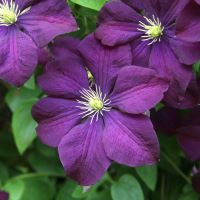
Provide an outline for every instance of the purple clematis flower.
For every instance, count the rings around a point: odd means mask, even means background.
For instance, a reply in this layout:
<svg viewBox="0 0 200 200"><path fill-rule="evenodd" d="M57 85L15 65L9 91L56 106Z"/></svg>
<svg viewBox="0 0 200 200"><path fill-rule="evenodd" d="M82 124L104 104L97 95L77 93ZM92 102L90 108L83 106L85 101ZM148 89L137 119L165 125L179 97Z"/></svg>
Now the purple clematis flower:
<svg viewBox="0 0 200 200"><path fill-rule="evenodd" d="M77 40L72 41L72 38L65 38L56 40L55 45L52 50L55 57L55 61L47 65L44 74L39 77L39 84L48 96L37 103L33 108L32 114L38 123L37 132L42 142L53 147L58 147L60 159L69 176L85 186L96 183L105 172L113 161L130 166L140 166L157 162L159 155L159 146L155 131L149 118L144 113L157 104L163 98L163 94L168 88L168 82L157 76L155 71L150 69L135 66L131 66L132 55L129 45L121 46L113 48L103 46L96 40L93 34L82 41L80 45ZM93 80L92 85L88 78L87 73L84 66L87 66L93 76ZM58 52L62 52L59 56L55 56ZM81 57L79 54L76 47L78 47Z"/></svg>
<svg viewBox="0 0 200 200"><path fill-rule="evenodd" d="M126 43L130 43L132 48L133 64L152 67L157 70L159 74L171 80L171 85L168 92L174 102L169 101L168 103L173 105L180 101L183 97L192 75L192 68L185 65L191 65L200 59L200 44L196 43L187 42L177 38L175 34L176 30L176 20L181 11L187 4L188 0L123 0L119 1L114 1L106 4L102 10L99 17L99 26L95 33L96 38L100 40L104 45L113 46Z"/></svg>
<svg viewBox="0 0 200 200"><path fill-rule="evenodd" d="M200 11L199 13L200 7L200 0L191 0L187 6L183 10L178 18L177 23L177 34L178 38L192 42L200 42L200 33L199 35L200 29Z"/></svg>
<svg viewBox="0 0 200 200"><path fill-rule="evenodd" d="M47 45L55 36L66 33L74 31L78 28L73 17L70 12L65 0L0 0L0 48L1 46L0 55L0 78L16 86L21 86L30 77L34 70L37 64L38 60L38 49L43 47Z"/></svg>
<svg viewBox="0 0 200 200"><path fill-rule="evenodd" d="M9 194L6 192L0 191L0 200L8 200L9 198Z"/></svg>

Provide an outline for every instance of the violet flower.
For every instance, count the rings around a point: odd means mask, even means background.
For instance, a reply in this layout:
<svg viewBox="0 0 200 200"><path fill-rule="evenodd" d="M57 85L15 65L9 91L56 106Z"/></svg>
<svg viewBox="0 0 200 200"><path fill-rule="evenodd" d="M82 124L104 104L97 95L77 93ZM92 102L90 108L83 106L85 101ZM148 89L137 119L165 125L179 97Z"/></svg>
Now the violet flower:
<svg viewBox="0 0 200 200"><path fill-rule="evenodd" d="M0 200L8 200L9 198L9 194L6 192L0 191Z"/></svg>
<svg viewBox="0 0 200 200"><path fill-rule="evenodd" d="M189 41L190 42L200 42L200 33L199 35L200 29L200 11L199 13L200 7L200 0L191 0L187 6L183 10L178 18L177 23L177 34L178 38Z"/></svg>
<svg viewBox="0 0 200 200"><path fill-rule="evenodd" d="M38 60L38 49L43 47L49 43L55 36L65 33L71 32L76 30L77 28L76 22L70 12L65 0L0 0L0 45L1 49L0 54L0 78L16 86L21 86L32 74L37 64Z"/></svg>
<svg viewBox="0 0 200 200"><path fill-rule="evenodd" d="M157 76L155 71L141 67L131 66L132 55L129 45L121 46L114 48L104 47L96 40L92 34L82 41L80 47L77 40L74 41L70 38L58 39L55 43L56 52L59 51L59 43L61 44L60 49L61 55L53 62L48 64L44 74L39 77L39 84L48 96L39 101L33 108L32 114L38 123L37 133L42 142L53 147L58 147L60 159L65 169L69 176L79 182L79 184L87 186L96 183L102 176L108 168L112 161L133 167L138 166L157 163L159 155L159 144L150 119L144 113L157 104L163 97L163 93L168 89L168 82ZM94 78L95 83L91 86L84 66L87 66ZM83 60L77 52L76 46L78 46ZM68 43L68 47L64 45Z"/></svg>
<svg viewBox="0 0 200 200"><path fill-rule="evenodd" d="M106 4L102 10L99 17L99 26L95 33L96 38L100 40L104 45L113 46L126 43L130 43L132 47L133 64L152 67L157 70L159 74L171 80L171 85L168 92L170 96L176 96L170 99L178 102L183 96L191 78L192 68L185 65L191 65L200 59L200 44L183 41L177 38L175 34L176 30L176 20L181 11L189 1L187 0L180 0L174 1L170 0L166 1L158 0L160 1L144 0L123 0L119 1L114 1Z"/></svg>

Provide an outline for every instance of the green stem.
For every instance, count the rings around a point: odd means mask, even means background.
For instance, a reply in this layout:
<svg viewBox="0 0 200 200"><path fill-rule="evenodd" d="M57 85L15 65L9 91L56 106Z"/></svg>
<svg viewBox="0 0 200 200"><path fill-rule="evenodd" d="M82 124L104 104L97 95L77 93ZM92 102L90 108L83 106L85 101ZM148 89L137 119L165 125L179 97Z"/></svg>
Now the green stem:
<svg viewBox="0 0 200 200"><path fill-rule="evenodd" d="M187 183L191 184L191 182L189 178L181 171L173 161L166 153L162 152L163 157L167 160L166 161L170 162L169 163L175 170Z"/></svg>

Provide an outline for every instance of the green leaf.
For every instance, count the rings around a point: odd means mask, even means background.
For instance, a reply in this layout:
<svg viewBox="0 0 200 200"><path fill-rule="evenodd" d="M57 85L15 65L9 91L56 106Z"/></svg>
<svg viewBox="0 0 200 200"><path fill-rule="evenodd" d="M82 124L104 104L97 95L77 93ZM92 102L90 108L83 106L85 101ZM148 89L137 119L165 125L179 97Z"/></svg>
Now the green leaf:
<svg viewBox="0 0 200 200"><path fill-rule="evenodd" d="M35 139L36 135L35 131L36 123L32 118L31 113L32 105L38 100L35 98L33 99L32 99L22 103L23 104L19 105L13 114L12 123L12 128L16 145L18 150L21 153L19 154L23 154L25 150L29 147L33 140Z"/></svg>
<svg viewBox="0 0 200 200"><path fill-rule="evenodd" d="M144 197L143 192L139 183L136 179L136 178L130 175L125 175L121 177L118 182L114 183L111 188L111 193L113 200L144 200Z"/></svg>
<svg viewBox="0 0 200 200"><path fill-rule="evenodd" d="M106 2L108 0L71 0L71 2L81 5L81 6L89 8L95 10L99 11L103 6Z"/></svg>
<svg viewBox="0 0 200 200"><path fill-rule="evenodd" d="M77 199L81 199L88 196L89 192L85 192L83 186L77 186L73 192L72 195L72 197Z"/></svg>
<svg viewBox="0 0 200 200"><path fill-rule="evenodd" d="M1 162L0 163L0 183L4 182L9 178L9 174L7 169L5 165Z"/></svg>
<svg viewBox="0 0 200 200"><path fill-rule="evenodd" d="M153 191L154 191L156 186L157 180L157 166L155 165L151 165L153 166L147 166L136 168L136 171L140 177L148 187L150 189Z"/></svg>
<svg viewBox="0 0 200 200"><path fill-rule="evenodd" d="M33 74L30 79L25 83L24 87L28 88L29 89L34 90L36 85L35 84L35 78Z"/></svg>
<svg viewBox="0 0 200 200"><path fill-rule="evenodd" d="M194 192L194 191L191 185L186 185L183 189L183 193L181 195L178 200L198 200L199 198L198 199L198 194Z"/></svg>
<svg viewBox="0 0 200 200"><path fill-rule="evenodd" d="M5 185L3 189L8 192L9 192L10 196L10 200L51 200L54 194L54 187L50 180L46 178L37 178L29 177L31 178L19 179L15 178L15 179L8 181L6 185Z"/></svg>
<svg viewBox="0 0 200 200"><path fill-rule="evenodd" d="M24 102L30 99L35 98L39 95L41 91L40 90L39 88L38 88L34 90L30 90L25 88L22 88L18 89L14 88L12 89L7 93L6 98L6 102L9 107L13 113L23 102Z"/></svg>
<svg viewBox="0 0 200 200"><path fill-rule="evenodd" d="M71 181L66 181L62 186L60 189L56 198L56 200L66 200L66 198L67 196L67 200L75 200L74 196L73 198L72 195L72 194L77 184L75 182Z"/></svg>

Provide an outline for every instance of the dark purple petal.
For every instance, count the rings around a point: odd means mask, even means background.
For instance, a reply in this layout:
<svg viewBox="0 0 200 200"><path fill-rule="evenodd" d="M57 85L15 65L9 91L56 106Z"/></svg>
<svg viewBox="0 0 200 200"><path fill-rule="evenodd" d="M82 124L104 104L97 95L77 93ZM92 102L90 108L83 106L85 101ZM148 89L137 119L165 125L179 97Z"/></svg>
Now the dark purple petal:
<svg viewBox="0 0 200 200"><path fill-rule="evenodd" d="M64 137L59 145L59 155L62 163L65 169L69 176L75 180L80 184L86 186L94 184L101 178L108 168L111 162L106 156L102 142L103 122L100 118L98 122L90 123L90 120L87 120L82 124L74 128Z"/></svg>
<svg viewBox="0 0 200 200"><path fill-rule="evenodd" d="M170 91L169 89L166 95L164 99L168 105L169 105L175 108L182 109L187 109L195 107L198 103L200 99L200 88L198 83L194 76L190 82L185 92L183 90L182 93L180 87L176 84L173 85L173 87L171 83Z"/></svg>
<svg viewBox="0 0 200 200"><path fill-rule="evenodd" d="M195 161L200 160L200 125L190 125L188 126L182 127L177 130L177 140L183 151L189 160Z"/></svg>
<svg viewBox="0 0 200 200"><path fill-rule="evenodd" d="M0 55L0 78L7 82L8 82L16 86L21 86L29 79L37 65L38 59L38 50L35 44L29 36L20 31L14 27L1 27L0 32L0 44L1 48Z"/></svg>
<svg viewBox="0 0 200 200"><path fill-rule="evenodd" d="M200 5L197 4L192 0L181 13L177 20L176 26L177 32L177 37L191 42L195 42L200 41L200 33L199 35L200 29L200 15L199 8L200 10Z"/></svg>
<svg viewBox="0 0 200 200"><path fill-rule="evenodd" d="M49 43L53 38L59 35L77 30L77 25L65 0L42 0L35 2L34 1L32 6L31 4L31 9L25 14L24 14L19 17L19 23L22 28L32 37L39 47L43 47Z"/></svg>
<svg viewBox="0 0 200 200"><path fill-rule="evenodd" d="M187 65L190 65L195 63L200 60L200 43L194 43L181 40L180 40L177 38L171 38L170 41L170 45L172 48L174 52L178 57L181 62Z"/></svg>
<svg viewBox="0 0 200 200"><path fill-rule="evenodd" d="M134 65L143 66L149 66L149 61L151 53L152 45L148 45L149 43L149 41L141 41L141 38L137 38L139 39L133 41L131 44L132 49L133 63Z"/></svg>
<svg viewBox="0 0 200 200"><path fill-rule="evenodd" d="M9 194L6 192L0 191L0 200L8 200L9 198Z"/></svg>
<svg viewBox="0 0 200 200"><path fill-rule="evenodd" d="M46 46L46 48L39 49L38 62L38 64L45 66L48 62L52 59L50 53L49 54L49 50Z"/></svg>
<svg viewBox="0 0 200 200"><path fill-rule="evenodd" d="M151 112L151 119L153 123L156 130L160 130L162 133L168 135L168 136L175 135L176 131L177 128L180 127L181 123L181 116L178 110L175 109L170 107L164 107L164 108L160 110L157 112L155 111Z"/></svg>
<svg viewBox="0 0 200 200"><path fill-rule="evenodd" d="M75 63L76 62L80 62L82 66L84 65L83 60L81 58L77 49L80 42L80 40L74 37L68 36L64 35L66 36L61 36L56 38L54 41L53 45L51 47L51 53L52 53L54 58L60 60L60 59L64 60L69 59L73 59Z"/></svg>
<svg viewBox="0 0 200 200"><path fill-rule="evenodd" d="M135 167L149 164L153 164L157 162L159 157L159 144L156 135L155 131L153 130L153 126L149 118L143 115L133 115L123 114L117 111L112 111L106 113L105 120L105 127L103 137L103 142L105 149L106 153L110 159L119 163Z"/></svg>
<svg viewBox="0 0 200 200"><path fill-rule="evenodd" d="M38 122L37 133L39 137L43 143L53 147L57 147L59 143L63 136L65 136L76 124L80 123L81 119L81 116L79 115L80 111L76 106L78 106L78 103L74 101L61 99L51 98L48 97L41 100L34 106L32 110L32 114L35 120Z"/></svg>
<svg viewBox="0 0 200 200"><path fill-rule="evenodd" d="M44 73L38 79L39 84L44 91L46 93L51 96L57 97L70 98L75 98L79 97L80 93L80 91L84 88L88 89L89 85L87 74L85 69L82 64L83 63L79 63L79 60L70 59L66 59L64 60L60 60L54 61L46 65L46 69Z"/></svg>
<svg viewBox="0 0 200 200"><path fill-rule="evenodd" d="M158 0L160 1L160 5L165 5L165 9L163 10L164 12L163 11L164 16L163 21L165 21L166 24L173 23L180 14L180 13L190 0L164 0L164 3L163 0Z"/></svg>
<svg viewBox="0 0 200 200"><path fill-rule="evenodd" d="M143 34L141 32L137 30L139 21L141 21L142 17L135 11L128 6L121 2L111 2L106 4L102 10L99 18L100 20L100 25L97 29L95 33L96 38L100 40L104 44L109 46L120 45L118 44L123 44L132 40L139 37L139 36Z"/></svg>
<svg viewBox="0 0 200 200"><path fill-rule="evenodd" d="M79 48L80 52L84 58L87 66L93 75L95 79L97 86L98 84L101 88L102 92L107 93L109 93L113 86L116 77L120 69L125 66L130 65L132 61L131 49L129 45L120 46L113 48L104 46L97 40L95 38L93 34L92 34L83 40Z"/></svg>
<svg viewBox="0 0 200 200"><path fill-rule="evenodd" d="M113 91L110 97L111 102L111 106L127 112L135 114L139 113L143 113L153 107L162 99L164 95L163 93L167 91L169 84L169 82L157 76L156 71L146 68L134 66L130 66L122 69L119 74Z"/></svg>
<svg viewBox="0 0 200 200"><path fill-rule="evenodd" d="M170 47L168 42L162 41L161 42L154 45L152 49L150 58L149 65L156 69L160 75L173 81L170 87L175 87L179 88L179 93L181 93L180 95L184 94L187 88L192 75L192 67L181 64L176 56Z"/></svg>

